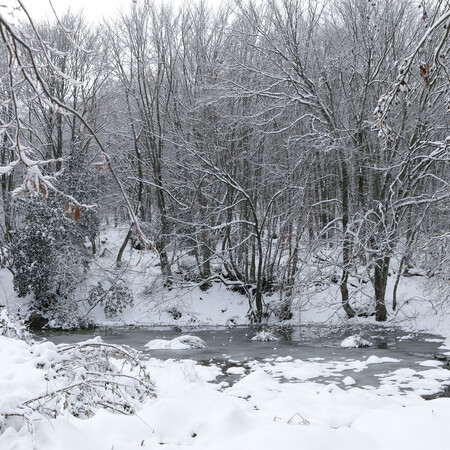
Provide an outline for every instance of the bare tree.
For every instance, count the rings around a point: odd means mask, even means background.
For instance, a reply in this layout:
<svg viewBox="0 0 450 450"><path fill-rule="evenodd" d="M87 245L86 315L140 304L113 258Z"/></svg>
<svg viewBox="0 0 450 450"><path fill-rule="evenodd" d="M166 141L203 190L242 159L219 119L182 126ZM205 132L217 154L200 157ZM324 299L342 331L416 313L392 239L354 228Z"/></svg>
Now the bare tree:
<svg viewBox="0 0 450 450"><path fill-rule="evenodd" d="M42 168L61 161L59 157L50 159L40 158L34 154L26 138L28 133L33 133L32 129L24 125L23 117L26 112L22 106L21 91L25 86L35 101L46 105L58 114L68 114L76 118L91 136L101 155L98 165L108 167L126 204L139 236L146 244L152 245L142 232L125 190L112 166L111 158L93 128L80 111L61 100L48 82L48 72L52 73L53 82L60 86L66 83L81 87L81 83L65 73L63 69L54 64L62 54L41 36L41 32L21 0L17 0L16 9L26 23L20 27L15 20L8 20L3 10L0 15L0 27L1 41L7 56L7 71L2 81L6 85L5 89L8 94L5 104L11 107L11 117L9 122L0 124L8 146L14 155L11 161L0 168L1 175L11 173L16 167L21 166L25 168L25 179L22 185L14 191L30 193L42 192L44 199L50 189L57 191L54 182L55 173L46 174ZM68 199L75 214L80 204L74 197L66 193ZM70 39L70 30L66 30L60 21L59 25Z"/></svg>

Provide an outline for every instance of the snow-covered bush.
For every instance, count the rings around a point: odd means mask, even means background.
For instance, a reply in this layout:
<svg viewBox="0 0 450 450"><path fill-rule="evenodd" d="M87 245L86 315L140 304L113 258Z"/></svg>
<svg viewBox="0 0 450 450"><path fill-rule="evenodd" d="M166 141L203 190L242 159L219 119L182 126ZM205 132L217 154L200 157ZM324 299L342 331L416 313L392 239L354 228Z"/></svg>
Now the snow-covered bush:
<svg viewBox="0 0 450 450"><path fill-rule="evenodd" d="M51 414L58 414L58 408L68 409L71 414L80 417L93 415L98 408L105 408L113 411L127 414L133 413L143 400L153 392L153 387L144 365L140 362L138 353L130 348L103 343L99 337L76 345L58 345L57 356L54 361L41 363L48 371L49 380L53 379L58 388L46 394L46 400L52 399L52 402L47 402L45 408L49 410L49 404L53 404L53 410ZM40 408L39 399L30 400L27 404L33 404Z"/></svg>
<svg viewBox="0 0 450 450"><path fill-rule="evenodd" d="M263 342L272 341L277 341L278 339L272 332L268 331L262 331L258 333L251 339L254 341L259 341Z"/></svg>
<svg viewBox="0 0 450 450"><path fill-rule="evenodd" d="M95 323L91 317L79 309L79 304L75 298L69 297L64 300L64 302L56 302L49 307L46 312L46 315L49 319L45 328L65 330L71 330L86 329L94 327Z"/></svg>
<svg viewBox="0 0 450 450"><path fill-rule="evenodd" d="M19 210L24 211L26 226L13 233L13 240L9 250L13 258L14 280L14 287L20 297L24 297L28 294L33 294L37 303L44 305L48 304L47 296L51 292L53 284L53 274L56 270L57 264L54 245L56 240L55 232L61 232L65 227L60 223L64 218L57 209L49 207L48 203L36 198L20 201Z"/></svg>
<svg viewBox="0 0 450 450"><path fill-rule="evenodd" d="M153 385L145 366L140 360L139 353L127 347L103 343L99 337L74 345L55 345L49 342L31 345L29 348L30 360L37 369L42 372L42 384L46 387L42 391L37 384L35 391L37 395L14 404L14 392L8 402L2 402L3 409L0 413L0 432L10 426L21 427L20 418L31 424L37 419L42 419L42 416L53 418L69 413L78 418L89 418L100 408L123 414L133 414L145 399L154 395Z"/></svg>
<svg viewBox="0 0 450 450"><path fill-rule="evenodd" d="M104 288L102 283L100 282L95 286L90 289L87 301L92 308L98 305L102 307L107 318L112 318L123 311L128 306L133 306L133 295L131 289L126 286L121 280L113 284L107 289Z"/></svg>
<svg viewBox="0 0 450 450"><path fill-rule="evenodd" d="M34 307L43 312L60 303L65 303L73 297L74 292L87 273L92 257L92 252L88 247L88 236L92 231L87 225L83 226L82 221L65 215L64 206L65 199L56 194L49 194L48 198L44 200L41 195L36 195L27 199L18 199L18 214L23 217L24 226L14 233L10 251L13 260L14 278L14 287L20 297L32 294Z"/></svg>
<svg viewBox="0 0 450 450"><path fill-rule="evenodd" d="M292 309L292 299L293 298L289 297L281 300L272 301L270 305L271 309L277 320L282 321L291 320L293 316Z"/></svg>
<svg viewBox="0 0 450 450"><path fill-rule="evenodd" d="M7 313L6 309L2 308L4 309L0 309L0 336L3 336L11 338L15 338L25 340L29 340L30 336L23 323L20 323L10 318Z"/></svg>

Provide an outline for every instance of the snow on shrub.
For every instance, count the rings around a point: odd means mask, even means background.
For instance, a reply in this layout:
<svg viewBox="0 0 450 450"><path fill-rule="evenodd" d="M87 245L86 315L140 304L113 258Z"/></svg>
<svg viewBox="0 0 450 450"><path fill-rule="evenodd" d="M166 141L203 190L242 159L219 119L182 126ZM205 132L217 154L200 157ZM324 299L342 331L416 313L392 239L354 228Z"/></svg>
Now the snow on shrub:
<svg viewBox="0 0 450 450"><path fill-rule="evenodd" d="M33 432L36 419L53 418L69 413L78 418L87 418L93 416L97 410L101 408L126 415L134 413L148 396L154 396L153 384L145 367L140 360L138 352L127 347L107 344L98 337L75 345L55 345L49 342L29 345L16 340L1 338L7 341L0 341L0 351L20 346L21 360L15 359L12 364L23 364L23 367L16 367L14 372L27 374L18 378L15 392L0 392L3 400L0 404L0 433L10 426L20 429L25 421L28 425L28 429Z"/></svg>
<svg viewBox="0 0 450 450"><path fill-rule="evenodd" d="M65 201L64 196L51 192L45 202L41 195L34 195L25 199L17 199L17 212L23 225L14 231L9 249L14 271L14 288L20 298L33 294L32 306L42 313L58 305L63 305L72 300L72 305L78 305L74 301L76 289L85 278L93 258L92 251L85 245L89 238L96 234L97 224L92 212L86 212L85 217L79 221L75 221L66 216L63 207Z"/></svg>
<svg viewBox="0 0 450 450"><path fill-rule="evenodd" d="M272 332L268 331L262 331L258 333L251 339L254 341L260 341L264 342L271 341L275 341L279 340Z"/></svg>
<svg viewBox="0 0 450 450"><path fill-rule="evenodd" d="M27 340L31 337L23 324L13 320L7 315L6 309L0 309L0 336L3 336L11 338L15 338L25 340Z"/></svg>

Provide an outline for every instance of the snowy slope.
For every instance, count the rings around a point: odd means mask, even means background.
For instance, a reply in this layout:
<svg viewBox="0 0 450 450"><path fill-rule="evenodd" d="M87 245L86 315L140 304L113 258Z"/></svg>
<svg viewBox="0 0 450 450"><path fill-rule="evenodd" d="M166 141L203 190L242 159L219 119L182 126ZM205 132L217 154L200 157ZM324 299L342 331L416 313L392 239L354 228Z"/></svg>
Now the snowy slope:
<svg viewBox="0 0 450 450"><path fill-rule="evenodd" d="M76 294L81 310L90 315L97 324L106 325L137 325L160 326L240 325L248 323L247 315L249 310L248 298L232 290L219 282L214 282L207 291L201 290L197 284L186 280L177 268L185 269L193 266L192 261L186 256L173 264L175 281L170 287L164 286L160 271L158 260L151 251L141 251L132 249L130 244L126 247L120 267L115 262L120 247L128 231L127 227L109 228L101 232L97 244L98 250L87 280L80 285ZM394 270L388 280L386 299L389 324L398 324L406 328L426 330L447 336L450 332L450 306L439 298L439 290L430 288L430 280L423 276L402 277L398 290L398 309L392 312L392 293L395 280ZM314 291L302 290L295 296L293 304L293 323L339 323L347 320L340 304L340 296L337 284L330 283ZM112 319L107 319L101 307L97 306L91 311L85 300L88 294L89 288L101 281L105 286L118 278L133 290L134 306L127 308ZM26 311L26 299L18 299L12 285L12 274L6 269L0 269L0 304L8 304L10 313L23 315ZM354 301L364 303L372 298L371 286L367 284L363 293ZM352 318L352 322L374 322L374 317L364 318ZM265 297L266 302L277 301L277 293Z"/></svg>

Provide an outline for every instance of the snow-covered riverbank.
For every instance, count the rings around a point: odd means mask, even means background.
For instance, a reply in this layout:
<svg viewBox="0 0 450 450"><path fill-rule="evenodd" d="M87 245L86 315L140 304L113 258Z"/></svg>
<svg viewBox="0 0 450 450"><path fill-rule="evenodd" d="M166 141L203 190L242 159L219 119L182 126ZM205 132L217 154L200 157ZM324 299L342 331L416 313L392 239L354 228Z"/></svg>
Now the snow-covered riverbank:
<svg viewBox="0 0 450 450"><path fill-rule="evenodd" d="M384 376L379 387L354 388L353 377L375 364L381 373L389 359L372 356L369 349L366 358L355 360L329 362L283 358L250 363L242 370L228 370L240 379L231 386L216 379L223 371L215 365L204 366L189 360L165 360L151 359L145 363L155 387L156 397L147 399L132 416L117 415L100 408L93 418L82 419L72 416L62 404L58 417L52 418L34 413L27 424L21 417L7 419L8 428L0 434L0 448L7 450L114 449L161 448L174 449L187 448L207 450L233 448L267 450L275 448L290 449L396 449L401 446L410 449L447 449L449 440L450 398L426 401L420 395L438 391L450 382L450 371L442 368L442 362L432 360L423 362L421 370L401 369ZM53 387L47 363L55 358L57 347L50 343L30 344L18 340L0 337L0 363L2 368L0 380L0 414L14 413L18 405L28 399L41 395ZM331 373L338 377L337 381L315 382L313 378Z"/></svg>
<svg viewBox="0 0 450 450"><path fill-rule="evenodd" d="M128 245L123 255L121 265L116 265L116 257L128 228L117 227L104 230L98 240L97 256L86 280L80 283L76 295L79 313L98 325L114 326L131 325L156 326L231 326L248 324L249 302L247 297L218 282L213 282L208 290L202 290L196 283L185 279L196 264L191 258L185 255L174 264L174 283L168 288L161 277L159 263L151 251L143 252L132 248ZM395 261L386 288L386 304L388 312L387 324L444 334L450 333L450 305L441 297L442 291L434 278L428 278L417 269L416 275L401 277L397 290L397 307L394 312L392 308L394 286L396 281ZM342 308L339 287L331 278L314 286L299 288L292 305L292 324L307 323L347 323L348 319ZM113 317L106 317L103 308L99 305L91 307L86 300L90 288L101 281L105 286L118 279L131 289L134 299L133 306L127 306ZM5 268L0 270L0 305L6 305L11 316L27 316L28 300L18 298L13 288L13 278L11 272ZM370 311L373 293L369 282L350 289L351 304L356 310ZM270 307L278 301L277 292L271 295L266 292L264 300ZM349 323L375 323L374 316L367 318L354 318ZM360 283L355 279L350 278L349 283Z"/></svg>

